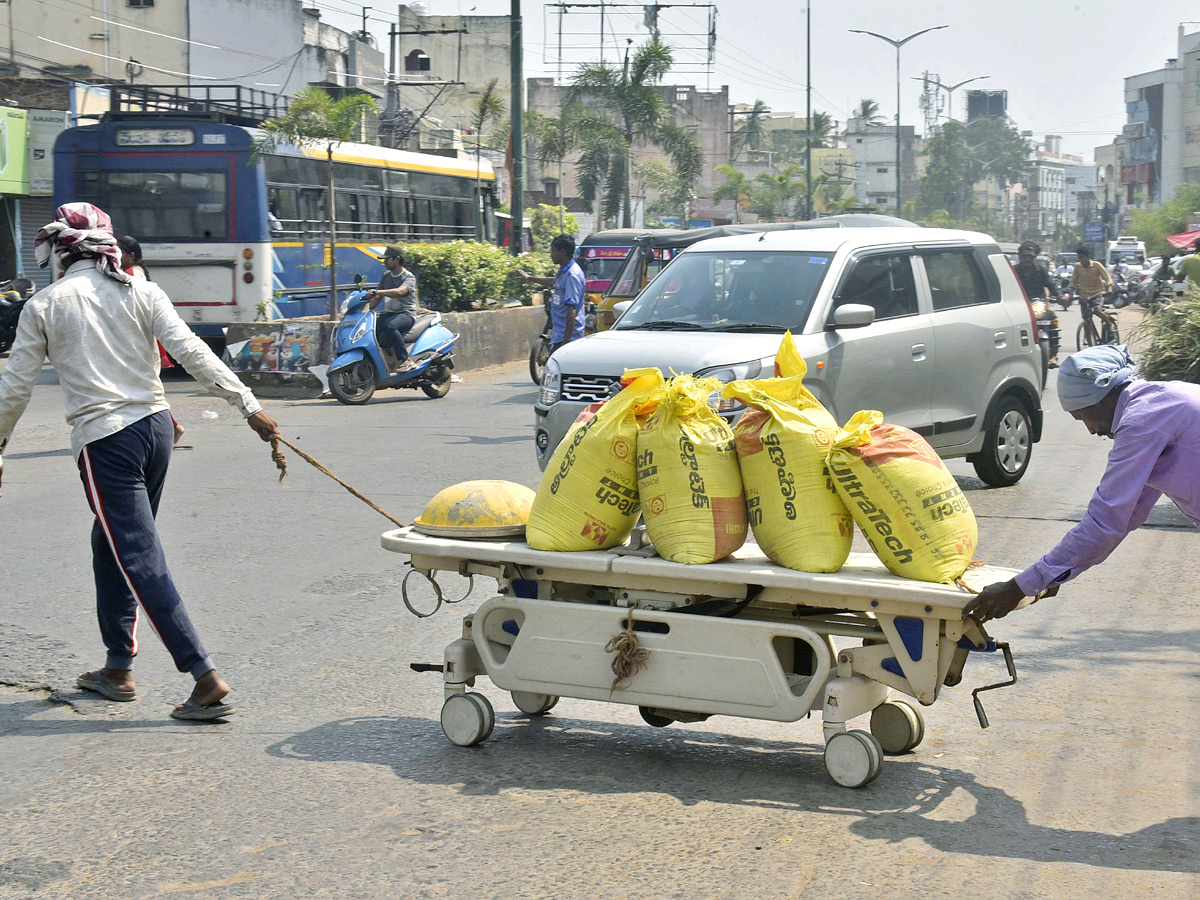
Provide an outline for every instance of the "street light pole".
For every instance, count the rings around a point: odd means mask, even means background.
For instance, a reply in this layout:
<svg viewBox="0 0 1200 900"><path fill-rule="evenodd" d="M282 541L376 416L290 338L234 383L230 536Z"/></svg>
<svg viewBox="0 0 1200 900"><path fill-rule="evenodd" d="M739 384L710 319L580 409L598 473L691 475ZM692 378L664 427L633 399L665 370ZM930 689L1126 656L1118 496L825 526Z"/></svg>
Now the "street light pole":
<svg viewBox="0 0 1200 900"><path fill-rule="evenodd" d="M811 155L812 143L812 106L811 31L811 0L806 5L806 151L805 155L806 175L806 198L805 215L807 219L813 219L812 208L812 159Z"/></svg>
<svg viewBox="0 0 1200 900"><path fill-rule="evenodd" d="M989 78L991 76L977 76L957 83L953 85L946 85L934 79L928 79L929 82L933 84L938 88L946 91L948 96L948 104L950 111L947 118L953 121L953 92L967 84L975 81ZM913 80L926 81L926 78L913 76Z"/></svg>
<svg viewBox="0 0 1200 900"><path fill-rule="evenodd" d="M900 108L901 96L900 49L908 42L924 34L949 27L948 25L940 25L924 29L897 40L874 32L855 29L850 29L851 33L865 34L881 40L893 46L896 52L896 63L897 107L895 132L896 154L896 192L897 196L896 207L897 216L902 215L901 141L901 112Z"/></svg>

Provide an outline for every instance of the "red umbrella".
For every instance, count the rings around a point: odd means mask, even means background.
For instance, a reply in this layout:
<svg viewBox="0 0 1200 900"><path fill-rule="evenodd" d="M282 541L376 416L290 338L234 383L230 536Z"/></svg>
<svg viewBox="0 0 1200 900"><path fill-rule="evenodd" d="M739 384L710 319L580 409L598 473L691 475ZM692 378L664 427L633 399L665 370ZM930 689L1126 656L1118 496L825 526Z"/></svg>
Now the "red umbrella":
<svg viewBox="0 0 1200 900"><path fill-rule="evenodd" d="M1200 226L1196 226L1196 230L1192 230L1166 237L1166 242L1177 249L1191 249L1197 241L1200 241Z"/></svg>

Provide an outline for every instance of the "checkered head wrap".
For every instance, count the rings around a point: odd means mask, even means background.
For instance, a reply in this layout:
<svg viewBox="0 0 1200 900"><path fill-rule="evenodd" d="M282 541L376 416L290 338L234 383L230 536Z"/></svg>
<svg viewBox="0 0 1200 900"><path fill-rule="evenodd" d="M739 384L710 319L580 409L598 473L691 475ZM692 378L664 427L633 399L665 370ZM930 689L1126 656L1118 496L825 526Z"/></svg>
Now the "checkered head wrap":
<svg viewBox="0 0 1200 900"><path fill-rule="evenodd" d="M54 220L41 228L34 239L35 256L40 266L45 268L53 253L80 252L95 259L95 268L103 274L123 283L129 283L132 279L120 269L121 252L116 242L110 217L101 209L89 203L75 202L59 206L55 212Z"/></svg>

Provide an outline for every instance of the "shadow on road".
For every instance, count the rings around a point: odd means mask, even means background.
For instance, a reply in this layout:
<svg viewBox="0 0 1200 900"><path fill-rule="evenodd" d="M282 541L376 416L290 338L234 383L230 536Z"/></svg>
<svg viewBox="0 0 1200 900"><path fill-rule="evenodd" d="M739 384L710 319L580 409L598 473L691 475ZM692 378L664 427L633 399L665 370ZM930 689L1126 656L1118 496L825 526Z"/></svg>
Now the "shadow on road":
<svg viewBox="0 0 1200 900"><path fill-rule="evenodd" d="M270 755L284 759L318 762L354 762L389 766L398 778L449 787L469 796L494 796L505 790L577 791L586 794L663 794L689 805L705 802L791 810L854 818L849 830L867 840L895 843L916 836L938 851L1045 862L1068 862L1105 868L1200 873L1200 858L1192 851L1200 840L1200 817L1178 817L1124 835L1030 824L1022 803L1001 789L980 784L971 773L902 759L888 761L880 778L862 791L834 788L824 770L821 745L752 739L673 728L661 731L552 716L536 719L504 713L497 716L496 733L484 744L469 750L448 745L434 721L407 717L340 719L307 731L267 748ZM971 805L974 809L957 817L953 811Z"/></svg>

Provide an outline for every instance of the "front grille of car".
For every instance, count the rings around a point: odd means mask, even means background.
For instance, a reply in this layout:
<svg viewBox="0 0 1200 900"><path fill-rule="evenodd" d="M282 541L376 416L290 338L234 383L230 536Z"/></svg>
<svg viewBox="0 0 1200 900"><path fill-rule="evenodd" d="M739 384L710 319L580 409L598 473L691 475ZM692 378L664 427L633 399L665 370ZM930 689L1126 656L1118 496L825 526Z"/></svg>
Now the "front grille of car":
<svg viewBox="0 0 1200 900"><path fill-rule="evenodd" d="M563 375L561 399L568 401L590 403L608 400L612 395L612 387L620 382L618 376L599 376Z"/></svg>

